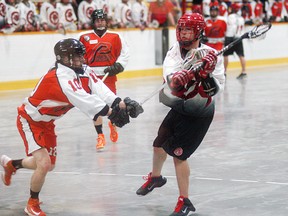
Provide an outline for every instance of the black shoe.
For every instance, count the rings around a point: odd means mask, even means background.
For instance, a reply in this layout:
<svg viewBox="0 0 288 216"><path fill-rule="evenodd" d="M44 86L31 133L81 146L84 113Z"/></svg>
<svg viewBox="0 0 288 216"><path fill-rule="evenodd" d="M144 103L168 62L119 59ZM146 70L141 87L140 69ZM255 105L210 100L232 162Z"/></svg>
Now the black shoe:
<svg viewBox="0 0 288 216"><path fill-rule="evenodd" d="M141 195L143 196L147 194L153 190L153 189L157 187L162 187L165 183L166 185L167 179L161 175L158 177L151 177L151 174L153 173L149 173L147 178L145 179L147 180L136 192L137 195Z"/></svg>
<svg viewBox="0 0 288 216"><path fill-rule="evenodd" d="M247 73L239 73L241 74L237 76L237 79L243 79L247 77Z"/></svg>
<svg viewBox="0 0 288 216"><path fill-rule="evenodd" d="M174 212L168 216L187 216L193 214L191 213L196 211L196 210L192 203L191 202L188 198L185 198L181 196L178 199L178 201L175 208Z"/></svg>

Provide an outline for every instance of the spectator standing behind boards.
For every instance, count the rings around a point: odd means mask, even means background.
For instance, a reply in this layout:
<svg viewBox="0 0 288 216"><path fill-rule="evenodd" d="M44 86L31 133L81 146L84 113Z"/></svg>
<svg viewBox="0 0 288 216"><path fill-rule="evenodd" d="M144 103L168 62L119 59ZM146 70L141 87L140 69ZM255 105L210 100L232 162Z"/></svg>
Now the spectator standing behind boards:
<svg viewBox="0 0 288 216"><path fill-rule="evenodd" d="M79 40L83 43L86 48L86 52L85 56L86 62L93 70L97 77L102 79L104 75L108 73L108 77L106 78L104 82L112 92L116 94L116 90L117 74L123 72L128 62L129 56L129 49L126 43L122 37L116 32L112 32L107 30L107 26L108 18L102 9L98 9L92 12L92 16L93 30L86 32L81 35ZM98 117L100 118L94 119L94 124L96 131L98 135L96 147L98 151L102 150L106 144L106 140L103 131L103 121L102 117ZM110 139L114 144L118 139L118 135L117 128L109 121L108 125L110 129Z"/></svg>
<svg viewBox="0 0 288 216"><path fill-rule="evenodd" d="M5 23L4 28L1 29L1 31L5 33L9 33L16 32L21 30L20 21L20 12L18 8L16 7L15 0L6 0L6 6Z"/></svg>
<svg viewBox="0 0 288 216"><path fill-rule="evenodd" d="M226 20L228 16L228 7L225 1L223 0L218 0L219 4L219 16L223 16Z"/></svg>
<svg viewBox="0 0 288 216"><path fill-rule="evenodd" d="M132 10L131 5L129 1L130 0L123 0L115 6L114 14L114 18L115 22L114 24L119 28L125 28L134 27L134 24L132 18Z"/></svg>
<svg viewBox="0 0 288 216"><path fill-rule="evenodd" d="M133 3L132 8L132 19L135 26L136 27L142 29L140 30L144 30L148 25L148 9L147 5L142 1L144 0L137 0Z"/></svg>
<svg viewBox="0 0 288 216"><path fill-rule="evenodd" d="M252 15L253 11L252 13L252 7L249 1L247 0L242 0L241 15L244 18L245 24L251 25L253 24Z"/></svg>
<svg viewBox="0 0 288 216"><path fill-rule="evenodd" d="M77 29L77 24L76 26L77 18L72 5L70 2L70 0L61 0L61 2L57 3L57 8L59 12L59 17L60 23L62 23L65 30L76 31Z"/></svg>
<svg viewBox="0 0 288 216"><path fill-rule="evenodd" d="M36 11L36 7L34 3L32 1L28 0L21 0L23 1L19 3L18 6L20 13L20 23L22 31L39 31L40 29L40 20L39 16Z"/></svg>
<svg viewBox="0 0 288 216"><path fill-rule="evenodd" d="M283 4L281 0L274 0L271 6L270 11L271 9L271 14L270 21L273 22L278 22L282 21L282 16Z"/></svg>
<svg viewBox="0 0 288 216"><path fill-rule="evenodd" d="M57 5L56 0L49 0L49 2L43 2L40 9L40 22L43 29L45 31L59 30L59 29L63 28L63 26L59 21L59 14L58 10L56 6Z"/></svg>
<svg viewBox="0 0 288 216"><path fill-rule="evenodd" d="M149 12L148 16L149 16L148 20L152 23L156 23L160 25L159 26L159 27L174 26L175 26L175 23L173 15L173 10L174 6L171 2L170 0L156 0L155 2L151 2L149 6ZM157 26L156 24L155 25L154 27L158 27Z"/></svg>
<svg viewBox="0 0 288 216"><path fill-rule="evenodd" d="M231 13L228 17L227 24L227 28L225 40L225 46L236 40L242 36L244 32L244 28L245 24L244 18L240 15L237 13L239 12L241 8L241 4L239 2L235 2L231 4ZM246 68L246 61L244 55L244 53L243 42L241 41L235 45L230 49L225 52L224 51L223 57L224 55L224 61L225 73L227 72L227 68L228 66L229 60L228 56L234 54L234 52L237 54L240 60L241 66L242 69L240 75L236 78L238 79L242 79L246 77L247 77Z"/></svg>
<svg viewBox="0 0 288 216"><path fill-rule="evenodd" d="M84 29L91 29L91 15L93 11L97 9L97 5L96 5L95 1L91 0L82 0L78 7L78 28L79 30Z"/></svg>
<svg viewBox="0 0 288 216"><path fill-rule="evenodd" d="M259 0L254 0L251 4L253 13L252 20L253 18L253 23L257 25L262 23L263 21L263 3Z"/></svg>
<svg viewBox="0 0 288 216"><path fill-rule="evenodd" d="M7 8L5 0L0 0L0 31L3 27L4 29L5 23L6 8L6 6Z"/></svg>
<svg viewBox="0 0 288 216"><path fill-rule="evenodd" d="M284 6L283 11L284 9L284 21L287 22L288 22L288 0L284 0L283 4Z"/></svg>
<svg viewBox="0 0 288 216"><path fill-rule="evenodd" d="M219 51L220 50L222 49L224 44L226 31L227 29L227 24L224 18L218 15L219 14L219 10L218 6L214 6L210 7L210 17L209 17L205 19L206 25L206 29L205 27L204 33L208 41L206 44L207 45Z"/></svg>

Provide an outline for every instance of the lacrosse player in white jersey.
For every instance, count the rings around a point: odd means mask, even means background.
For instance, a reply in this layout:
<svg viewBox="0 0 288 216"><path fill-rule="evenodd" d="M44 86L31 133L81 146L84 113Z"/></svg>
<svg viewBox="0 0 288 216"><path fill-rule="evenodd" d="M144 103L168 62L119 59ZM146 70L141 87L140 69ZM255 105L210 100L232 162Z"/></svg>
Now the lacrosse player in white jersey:
<svg viewBox="0 0 288 216"><path fill-rule="evenodd" d="M24 101L18 108L17 124L18 130L23 140L27 157L21 159L13 160L9 157L5 155L1 156L0 163L4 170L1 174L3 183L8 187L11 183L11 177L19 169L24 168L34 170L32 176L30 184L30 197L24 211L31 216L46 216L46 214L40 207L39 195L46 178L47 173L55 168L56 163L57 151L57 143L55 131L55 121L63 116L74 107L76 107L90 118L95 120L100 116L108 116L112 123L120 128L129 123L129 117L136 118L143 110L139 103L127 97L123 100L112 92L101 80L97 78L92 69L88 66L84 64L85 47L81 42L75 39L69 38L58 41L54 47L56 62L54 67L50 68L48 72L41 78L31 94Z"/></svg>
<svg viewBox="0 0 288 216"><path fill-rule="evenodd" d="M21 24L22 31L39 31L40 29L40 25L39 16L36 11L36 7L34 3L32 1L28 0L23 0L18 4L18 8L20 12L20 26Z"/></svg>
<svg viewBox="0 0 288 216"><path fill-rule="evenodd" d="M115 22L118 28L125 28L134 27L134 24L132 18L132 14L131 5L129 2L129 0L123 0L115 6L114 15Z"/></svg>
<svg viewBox="0 0 288 216"><path fill-rule="evenodd" d="M61 0L61 2L57 3L57 8L59 13L59 17L60 23L62 23L65 30L76 31L77 29L77 24L76 26L77 19L76 15L74 11L74 9L71 3L70 4L70 0Z"/></svg>
<svg viewBox="0 0 288 216"><path fill-rule="evenodd" d="M245 25L245 21L243 17L239 14L240 8L241 10L242 4L239 2L233 2L231 5L231 10L232 10L231 14L228 15L227 22L227 28L224 46L225 46L236 40L242 36L244 32ZM246 68L246 62L244 53L244 49L242 40L234 46L223 54L224 58L224 62L225 72L226 73L229 61L229 55L234 55L232 54L236 53L240 60L241 68L242 68L241 72L237 77L237 79L242 79L247 77Z"/></svg>
<svg viewBox="0 0 288 216"><path fill-rule="evenodd" d="M84 29L92 29L91 20L91 15L93 11L97 9L97 4L92 0L82 0L78 7L78 28L79 30Z"/></svg>
<svg viewBox="0 0 288 216"><path fill-rule="evenodd" d="M5 24L6 6L7 8L5 0L0 0L0 29L4 28Z"/></svg>
<svg viewBox="0 0 288 216"><path fill-rule="evenodd" d="M148 25L148 9L147 5L142 1L144 0L136 0L132 5L132 19L135 26L136 27L142 29L140 30L144 30Z"/></svg>
<svg viewBox="0 0 288 216"><path fill-rule="evenodd" d="M57 6L56 0L49 0L49 2L45 2L41 5L40 12L40 22L42 27L44 31L49 31L62 29L63 27L59 20L59 14L56 4Z"/></svg>
<svg viewBox="0 0 288 216"><path fill-rule="evenodd" d="M1 29L1 31L5 33L9 33L16 32L21 30L20 21L20 12L15 3L15 0L6 0L6 6L5 23L4 28Z"/></svg>
<svg viewBox="0 0 288 216"><path fill-rule="evenodd" d="M224 72L224 67L222 57L217 57L214 49L205 45L200 43L203 32L206 25L203 16L197 13L185 13L178 21L176 29L177 42L168 51L163 64L163 77L166 83L166 87L160 91L160 102L171 108L159 128L158 134L153 143L153 160L152 171L149 173L147 181L136 191L136 194L144 196L157 187L162 187L168 180L160 174L168 153L173 158L179 192L178 201L174 210L169 216L187 216L196 210L189 198L189 181L190 169L187 160L195 151L199 146L204 138L213 119L215 107L213 97L224 88L225 79ZM200 71L196 73L191 71L190 68L200 63L204 63Z"/></svg>

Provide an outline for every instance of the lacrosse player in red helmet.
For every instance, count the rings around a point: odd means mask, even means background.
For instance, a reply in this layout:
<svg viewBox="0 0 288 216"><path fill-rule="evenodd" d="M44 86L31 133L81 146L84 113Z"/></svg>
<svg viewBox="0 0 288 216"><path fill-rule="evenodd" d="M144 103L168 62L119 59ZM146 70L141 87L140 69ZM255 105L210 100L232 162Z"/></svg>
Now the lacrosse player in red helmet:
<svg viewBox="0 0 288 216"><path fill-rule="evenodd" d="M206 25L202 15L197 13L185 13L178 21L176 29L177 42L168 51L163 64L163 77L167 85L159 93L160 102L171 108L161 124L159 129L158 134L153 143L153 163L152 170L148 175L147 181L136 191L136 194L144 196L157 187L162 187L168 180L160 174L168 153L173 158L179 191L178 201L174 210L169 216L185 216L190 214L196 210L189 198L189 181L190 169L187 160L195 151L201 143L212 121L214 114L214 102L213 97L224 88L225 78L222 57L217 57L215 49L200 43L202 35ZM201 70L197 73L191 72L191 67L204 62Z"/></svg>

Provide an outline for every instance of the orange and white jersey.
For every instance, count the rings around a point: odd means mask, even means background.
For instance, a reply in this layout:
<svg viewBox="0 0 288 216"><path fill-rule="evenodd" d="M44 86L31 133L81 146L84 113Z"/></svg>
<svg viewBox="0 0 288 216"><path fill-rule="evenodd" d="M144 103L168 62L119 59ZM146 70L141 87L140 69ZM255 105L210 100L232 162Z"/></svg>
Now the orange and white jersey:
<svg viewBox="0 0 288 216"><path fill-rule="evenodd" d="M125 68L128 63L129 55L129 50L128 46L124 40L119 33L110 31L106 31L100 38L93 30L85 33L81 34L79 40L83 43L86 48L86 52L85 56L86 62L95 72L97 75L101 76L105 75L104 71L107 67L112 65L116 62L118 62Z"/></svg>
<svg viewBox="0 0 288 216"><path fill-rule="evenodd" d="M20 24L23 25L34 25L34 24L36 21L35 16L37 16L36 8L35 4L31 1L28 1L27 4L25 4L22 2L21 1L18 5L18 8L20 12Z"/></svg>
<svg viewBox="0 0 288 216"><path fill-rule="evenodd" d="M223 47L225 36L227 29L227 24L224 18L220 16L219 16L214 20L213 21L210 17L206 19L205 18L206 26L206 27L204 31L206 38L207 36L208 42L205 44L217 50L221 50Z"/></svg>
<svg viewBox="0 0 288 216"><path fill-rule="evenodd" d="M108 111L109 105L110 107L117 97L114 93L112 93L104 83L96 77L91 68L87 67L84 74L79 76L70 68L58 63L56 67L51 68L40 80L30 96L25 99L23 103L19 108L19 114L23 117L37 122L42 121L47 122L58 119L74 107L76 107L91 119L100 114L105 115Z"/></svg>
<svg viewBox="0 0 288 216"><path fill-rule="evenodd" d="M80 23L81 24L90 24L91 22L91 15L93 11L97 9L97 6L95 2L93 1L89 2L85 0L81 1L78 7L78 20Z"/></svg>
<svg viewBox="0 0 288 216"><path fill-rule="evenodd" d="M233 13L229 15L228 14L227 22L227 26L226 37L237 37L237 38L242 36L244 32L245 23L244 19L241 15Z"/></svg>
<svg viewBox="0 0 288 216"><path fill-rule="evenodd" d="M140 26L146 23L147 25L148 21L148 8L144 2L139 2L137 1L133 3L132 8L132 19L135 26Z"/></svg>
<svg viewBox="0 0 288 216"><path fill-rule="evenodd" d="M132 12L130 3L123 3L121 2L116 5L114 12L114 18L117 23L121 23L125 25L127 27L134 27L134 25L132 19Z"/></svg>
<svg viewBox="0 0 288 216"><path fill-rule="evenodd" d="M57 7L59 14L59 19L61 24L63 24L64 28L68 30L77 30L77 27L75 22L77 21L77 18L73 8L72 4L68 3L70 4L57 3Z"/></svg>
<svg viewBox="0 0 288 216"><path fill-rule="evenodd" d="M40 23L42 24L46 24L52 29L57 29L59 24L59 14L58 10L55 6L48 2L44 2L41 6L40 11Z"/></svg>

